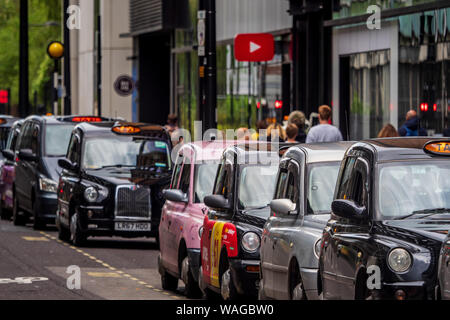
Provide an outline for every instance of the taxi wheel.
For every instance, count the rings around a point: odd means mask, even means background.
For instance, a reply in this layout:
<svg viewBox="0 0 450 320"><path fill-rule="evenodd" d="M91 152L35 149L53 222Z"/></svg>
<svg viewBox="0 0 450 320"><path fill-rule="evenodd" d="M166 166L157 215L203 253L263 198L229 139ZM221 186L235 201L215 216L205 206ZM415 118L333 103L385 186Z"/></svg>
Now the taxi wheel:
<svg viewBox="0 0 450 320"><path fill-rule="evenodd" d="M298 268L296 268L296 269L292 275L291 294L291 300L307 300L306 294L304 289L302 280Z"/></svg>
<svg viewBox="0 0 450 320"><path fill-rule="evenodd" d="M221 278L221 293L223 300L228 301L232 301L237 299L238 298L238 294L231 276L231 272L229 268L223 273L223 274Z"/></svg>
<svg viewBox="0 0 450 320"><path fill-rule="evenodd" d="M87 238L82 232L80 229L79 222L79 214L80 213L76 212L72 216L70 220L70 239L73 245L76 246L82 246L86 243Z"/></svg>
<svg viewBox="0 0 450 320"><path fill-rule="evenodd" d="M199 287L198 283L195 280L193 276L192 271L189 265L188 257L187 257L183 260L182 265L182 272L181 270L182 279L185 284L185 295L189 298L191 299L200 298L202 294Z"/></svg>
<svg viewBox="0 0 450 320"><path fill-rule="evenodd" d="M161 282L163 290L174 291L176 291L178 287L178 278L174 277L166 272L164 272L161 276Z"/></svg>
<svg viewBox="0 0 450 320"><path fill-rule="evenodd" d="M19 207L18 201L16 197L14 197L13 208L13 224L16 226L24 226L26 223L26 218L21 211ZM19 214L22 213L22 215Z"/></svg>

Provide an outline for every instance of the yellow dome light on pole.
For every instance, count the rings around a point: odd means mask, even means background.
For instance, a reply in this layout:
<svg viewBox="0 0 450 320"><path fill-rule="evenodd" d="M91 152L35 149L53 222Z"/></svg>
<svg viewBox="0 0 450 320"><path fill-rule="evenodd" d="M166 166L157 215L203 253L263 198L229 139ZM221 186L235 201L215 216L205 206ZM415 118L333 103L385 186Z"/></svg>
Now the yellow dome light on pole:
<svg viewBox="0 0 450 320"><path fill-rule="evenodd" d="M64 46L61 42L57 41L53 41L48 45L47 52L51 59L58 60L62 58L64 54Z"/></svg>
<svg viewBox="0 0 450 320"><path fill-rule="evenodd" d="M58 102L59 98L60 78L58 74L59 65L59 61L63 58L65 49L63 44L58 41L53 41L49 43L47 49L47 53L54 62L53 79L53 101L52 114L57 115L59 114L59 106Z"/></svg>

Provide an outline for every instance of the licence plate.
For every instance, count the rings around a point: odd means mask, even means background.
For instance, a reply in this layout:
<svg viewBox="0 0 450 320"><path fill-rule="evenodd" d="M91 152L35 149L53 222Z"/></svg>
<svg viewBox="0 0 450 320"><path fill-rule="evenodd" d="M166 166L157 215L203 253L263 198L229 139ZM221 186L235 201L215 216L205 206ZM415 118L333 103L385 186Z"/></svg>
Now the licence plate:
<svg viewBox="0 0 450 320"><path fill-rule="evenodd" d="M124 222L116 222L115 225L115 230L118 231L132 231L143 232L147 232L151 231L151 224L149 223L144 223Z"/></svg>

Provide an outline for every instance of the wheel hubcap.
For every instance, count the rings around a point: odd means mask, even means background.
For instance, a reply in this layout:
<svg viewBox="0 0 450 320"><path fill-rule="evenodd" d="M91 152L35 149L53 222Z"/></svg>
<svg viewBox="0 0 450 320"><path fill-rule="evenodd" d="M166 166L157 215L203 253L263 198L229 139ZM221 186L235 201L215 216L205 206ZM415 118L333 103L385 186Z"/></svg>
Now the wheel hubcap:
<svg viewBox="0 0 450 320"><path fill-rule="evenodd" d="M224 300L229 300L230 298L230 284L231 278L229 269L222 275L221 290L221 294Z"/></svg>

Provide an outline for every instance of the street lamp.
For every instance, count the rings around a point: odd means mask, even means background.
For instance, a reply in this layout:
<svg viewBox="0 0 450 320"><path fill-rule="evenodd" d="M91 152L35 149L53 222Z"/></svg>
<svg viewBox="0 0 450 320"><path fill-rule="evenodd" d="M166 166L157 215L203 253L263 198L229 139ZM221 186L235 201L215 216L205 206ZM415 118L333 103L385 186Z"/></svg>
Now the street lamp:
<svg viewBox="0 0 450 320"><path fill-rule="evenodd" d="M64 56L64 46L61 42L57 41L53 41L48 45L47 50L47 54L48 54L50 58L54 60L54 67L53 80L54 84L53 101L53 114L57 114L58 112L58 84L59 80L58 71L58 63L60 59Z"/></svg>

